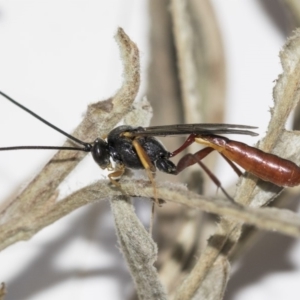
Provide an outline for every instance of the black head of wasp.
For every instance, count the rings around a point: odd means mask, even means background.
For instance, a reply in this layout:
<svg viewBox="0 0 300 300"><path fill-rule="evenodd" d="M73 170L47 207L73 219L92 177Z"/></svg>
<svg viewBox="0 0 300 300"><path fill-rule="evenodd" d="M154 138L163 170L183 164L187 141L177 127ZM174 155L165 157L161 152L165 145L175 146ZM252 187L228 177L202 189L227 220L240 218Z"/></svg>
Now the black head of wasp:
<svg viewBox="0 0 300 300"><path fill-rule="evenodd" d="M125 168L134 169L145 169L154 189L154 199L158 202L155 186L154 175L156 168L160 171L170 174L176 175L189 166L195 163L199 163L213 180L222 190L226 196L230 198L217 179L203 164L200 160L214 150L221 151L213 148L210 144L205 148L199 151L193 155L189 154L185 155L179 162L177 166L169 159L178 154L189 145L194 142L205 144L202 139L213 137L217 137L227 139L216 135L223 134L239 134L256 136L257 134L249 130L257 127L243 125L221 124L182 124L161 126L145 127L118 126L109 133L106 140L98 138L93 142L84 142L58 128L19 103L4 93L0 91L1 95L8 100L55 130L59 132L80 146L76 147L42 146L24 146L4 147L0 148L0 151L33 149L64 150L69 150L91 152L95 161L101 168L110 170L111 172L108 176L111 182L118 186L120 184L114 179L121 176L124 172ZM173 152L168 152L162 144L155 137L170 135L190 135L186 141L180 148ZM114 169L111 164L111 158L116 164Z"/></svg>

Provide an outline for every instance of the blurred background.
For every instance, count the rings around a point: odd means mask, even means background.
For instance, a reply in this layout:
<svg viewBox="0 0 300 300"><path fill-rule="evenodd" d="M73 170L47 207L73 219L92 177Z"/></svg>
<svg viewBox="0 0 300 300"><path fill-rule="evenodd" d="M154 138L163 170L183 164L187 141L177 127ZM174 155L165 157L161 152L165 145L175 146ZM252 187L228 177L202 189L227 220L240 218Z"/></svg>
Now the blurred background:
<svg viewBox="0 0 300 300"><path fill-rule="evenodd" d="M147 97L154 109L153 125L184 123L219 122L259 126L260 138L264 136L270 116L269 111L272 106L272 88L281 68L278 54L286 39L300 21L300 9L296 1L273 1L261 0L243 1L231 0L175 1L147 0L75 1L0 0L0 89L47 120L70 133L81 120L88 104L111 97L121 85L123 71L118 48L114 36L119 25L139 47L141 63L141 87L137 98ZM98 203L80 209L39 232L31 240L14 244L0 253L0 281L6 282L8 293L5 300L32 299L107 299L135 299L133 284L117 245L109 203ZM252 231L251 238L233 256L233 271L225 299L299 299L300 261L300 243L294 239L271 233L258 234ZM154 228L154 237L158 244L160 254L157 264L164 282L170 290L180 281L214 229L216 218L168 204L158 210ZM61 145L66 139L2 98L0 102L0 146L29 145ZM54 154L50 151L12 151L0 153L0 199L2 203L14 198L34 177ZM196 215L197 231L188 239L193 240L189 254L182 260L181 273L172 279L163 263L170 256L178 234L188 219ZM105 178L91 158L87 157L66 180L62 185L60 198L94 181ZM175 180L188 184L189 188L210 195L216 195L216 189L196 167L176 178L159 175L158 180ZM231 194L238 179L232 170L215 154L206 162ZM150 206L147 201L136 201L136 211L146 226L149 222ZM297 188L285 194L290 208L298 210ZM171 152L183 141L170 137L162 141ZM234 136L232 138L254 146L259 138ZM293 127L292 118L286 127ZM198 145L191 152L197 151Z"/></svg>

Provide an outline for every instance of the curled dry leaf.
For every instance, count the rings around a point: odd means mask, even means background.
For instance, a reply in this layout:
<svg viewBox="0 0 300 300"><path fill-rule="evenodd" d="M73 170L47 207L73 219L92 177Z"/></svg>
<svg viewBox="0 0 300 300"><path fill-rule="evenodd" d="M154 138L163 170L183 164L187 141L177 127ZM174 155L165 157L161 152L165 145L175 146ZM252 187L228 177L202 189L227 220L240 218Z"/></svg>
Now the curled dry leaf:
<svg viewBox="0 0 300 300"><path fill-rule="evenodd" d="M41 172L16 200L11 203L1 214L1 232L0 242L2 249L19 240L26 240L33 236L37 231L50 224L82 205L90 203L85 190L77 195L76 201L67 201L53 202L54 194L56 199L56 188L86 154L85 152L59 151ZM146 99L132 106L139 89L140 81L139 50L120 27L115 38L119 45L124 68L123 85L111 99L90 105L84 119L72 135L79 139L93 141L98 137L106 136L113 127L128 113L125 122L129 122L133 125L148 126L153 111ZM143 299L165 299L165 292L158 279L157 273L153 265L157 255L156 246L140 223L131 205L119 199L111 202L120 244L125 257L137 286L137 290ZM72 146L71 142L67 141L64 146ZM110 195L106 194L105 199ZM105 182L106 187L109 182ZM97 195L98 199L102 197Z"/></svg>
<svg viewBox="0 0 300 300"><path fill-rule="evenodd" d="M28 238L28 231L25 224L38 223L36 216L40 215L52 209L53 205L52 196L59 185L83 158L86 154L85 152L73 151L59 151L47 164L34 180L30 183L22 193L6 207L0 212L0 223L2 226L9 227L11 234L6 241L0 241L7 245L16 241L15 239L16 235L25 239ZM129 111L138 91L140 81L139 74L139 62L138 49L120 27L116 35L116 40L120 48L124 70L123 83L119 91L110 99L90 105L84 119L72 135L81 140L89 141L93 141L98 137L106 136L109 132L121 119ZM71 146L73 145L69 140L63 146ZM21 230L16 232L16 225ZM57 216L61 213L57 211Z"/></svg>

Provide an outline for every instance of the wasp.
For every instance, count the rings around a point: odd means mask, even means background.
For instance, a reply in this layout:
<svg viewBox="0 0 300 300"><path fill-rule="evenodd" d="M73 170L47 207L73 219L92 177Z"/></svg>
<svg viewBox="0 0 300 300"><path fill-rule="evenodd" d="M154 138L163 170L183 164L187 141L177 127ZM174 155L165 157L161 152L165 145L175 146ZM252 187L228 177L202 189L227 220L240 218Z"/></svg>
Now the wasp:
<svg viewBox="0 0 300 300"><path fill-rule="evenodd" d="M300 168L292 162L237 141L231 140L221 135L228 134L237 134L254 136L258 134L250 130L258 128L253 126L230 124L203 123L195 124L181 124L146 127L133 127L124 125L114 128L108 135L106 139L98 138L92 142L84 142L56 127L4 93L0 91L0 95L52 128L80 146L76 147L42 146L24 146L2 147L0 151L33 149L68 150L91 152L94 160L102 169L107 169L112 172L108 175L111 182L118 186L119 184L115 179L121 177L125 169L145 169L149 179L152 183L155 191L154 175L157 169L168 174L177 175L189 166L197 163L203 168L222 191L229 197L217 179L202 163L202 159L215 150L221 154L240 176L240 171L232 162L236 163L247 171L266 181L282 186L294 186L300 184ZM171 136L179 135L188 135L187 140L176 150L172 152L168 151L156 137ZM193 154L189 153L183 156L176 166L170 159L184 150L193 143L198 143L207 147ZM111 160L115 162L115 167L112 167Z"/></svg>

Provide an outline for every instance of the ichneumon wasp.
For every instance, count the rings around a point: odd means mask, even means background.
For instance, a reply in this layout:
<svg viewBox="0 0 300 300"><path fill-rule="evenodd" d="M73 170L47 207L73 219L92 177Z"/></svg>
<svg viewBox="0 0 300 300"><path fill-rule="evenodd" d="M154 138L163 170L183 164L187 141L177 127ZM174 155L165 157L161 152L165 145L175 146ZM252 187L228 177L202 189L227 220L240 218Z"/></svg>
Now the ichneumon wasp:
<svg viewBox="0 0 300 300"><path fill-rule="evenodd" d="M33 149L68 150L91 152L96 163L103 169L108 169L112 172L108 176L111 182L118 186L116 179L121 176L126 168L133 169L145 169L155 191L154 174L157 169L168 174L177 175L189 166L197 163L204 169L219 188L230 198L217 179L202 163L202 159L215 150L219 152L240 176L241 172L232 162L236 163L247 171L266 181L282 186L294 186L300 184L300 168L292 162L237 141L230 140L220 135L227 134L238 134L254 136L258 134L249 130L257 127L244 125L226 124L182 124L146 127L133 127L125 125L116 127L108 134L107 139L98 138L92 142L84 142L58 128L19 103L4 93L0 91L1 95L11 102L74 142L81 146L75 147L43 146L25 146L1 147L0 151ZM173 152L168 152L156 137L165 136L174 136L176 135L189 135L183 145ZM176 166L170 159L181 152L194 142L207 146L194 154L189 153L183 156ZM117 164L113 169L111 159Z"/></svg>

